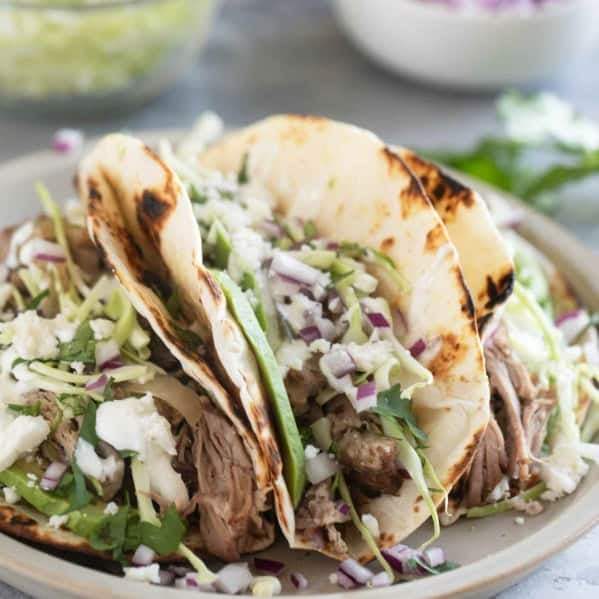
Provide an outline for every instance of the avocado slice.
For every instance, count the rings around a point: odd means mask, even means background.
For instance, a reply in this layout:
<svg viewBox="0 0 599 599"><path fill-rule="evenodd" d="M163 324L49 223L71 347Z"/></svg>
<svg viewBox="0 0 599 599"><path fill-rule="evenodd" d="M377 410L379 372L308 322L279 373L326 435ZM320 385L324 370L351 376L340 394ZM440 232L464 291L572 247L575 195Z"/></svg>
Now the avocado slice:
<svg viewBox="0 0 599 599"><path fill-rule="evenodd" d="M277 360L249 302L241 289L225 272L211 270L226 296L229 307L255 353L273 408L281 444L284 464L284 475L294 506L298 506L303 494L306 483L305 459L303 445Z"/></svg>

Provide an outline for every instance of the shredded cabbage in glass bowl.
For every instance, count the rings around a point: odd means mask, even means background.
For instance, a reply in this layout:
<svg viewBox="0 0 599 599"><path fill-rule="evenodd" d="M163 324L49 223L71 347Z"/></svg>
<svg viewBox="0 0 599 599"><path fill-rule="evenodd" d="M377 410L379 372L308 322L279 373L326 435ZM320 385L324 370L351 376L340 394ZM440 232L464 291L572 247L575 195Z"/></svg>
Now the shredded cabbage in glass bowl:
<svg viewBox="0 0 599 599"><path fill-rule="evenodd" d="M110 105L129 105L141 102L157 94L167 86L188 66L204 38L213 13L215 0L0 0L0 104L19 107L32 105L61 110L104 108Z"/></svg>

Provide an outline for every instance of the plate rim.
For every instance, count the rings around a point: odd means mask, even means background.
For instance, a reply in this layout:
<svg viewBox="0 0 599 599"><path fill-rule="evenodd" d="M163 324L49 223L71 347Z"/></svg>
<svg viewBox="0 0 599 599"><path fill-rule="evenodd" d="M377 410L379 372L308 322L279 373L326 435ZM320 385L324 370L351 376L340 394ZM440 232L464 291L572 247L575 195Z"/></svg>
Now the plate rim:
<svg viewBox="0 0 599 599"><path fill-rule="evenodd" d="M594 485L579 498L580 489L576 492L570 505L546 525L531 535L502 550L492 553L455 571L438 576L413 581L400 587L404 599L430 599L444 597L457 597L490 589L504 578L513 582L530 572L552 556L568 547L599 523L599 485ZM25 544L0 532L0 571L22 578L24 582L36 584L55 592L78 593L80 597L95 599L108 595L117 599L131 599L139 594L139 583L120 578L116 589L114 585L116 576L76 564ZM483 194L492 193L516 206L527 218L524 234L537 229L545 229L547 237L553 242L553 249L560 245L560 254L570 266L575 265L579 276L590 284L589 297L583 299L599 304L599 282L592 285L588 274L577 265L598 256L560 225L524 205L511 195L458 173L451 174ZM40 170L66 172L75 166L84 152L100 138L94 136L80 150L69 155L62 155L49 150L36 151L0 163L0 180L21 180L24 172L33 173ZM133 133L150 145L162 138L177 139L182 135L182 129L165 128L137 131ZM181 597L180 590L151 586L144 588L144 595L150 599ZM347 592L300 594L307 599L346 599ZM371 599L373 595L369 588L351 592L356 599ZM391 597L398 591L396 586L375 590L382 597ZM213 598L214 593L199 593L204 599ZM524 556L517 565L513 562L515 555ZM570 511L577 513L565 526ZM23 588L13 580L7 584ZM35 571L30 570L32 562L38 565ZM59 579L55 576L57 569L61 571ZM89 580L83 585L84 576Z"/></svg>

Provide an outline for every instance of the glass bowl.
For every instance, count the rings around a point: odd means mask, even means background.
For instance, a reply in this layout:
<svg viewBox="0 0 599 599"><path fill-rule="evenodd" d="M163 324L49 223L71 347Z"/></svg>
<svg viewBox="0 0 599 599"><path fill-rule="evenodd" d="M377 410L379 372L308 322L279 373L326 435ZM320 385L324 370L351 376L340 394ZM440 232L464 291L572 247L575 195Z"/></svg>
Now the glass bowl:
<svg viewBox="0 0 599 599"><path fill-rule="evenodd" d="M189 66L205 38L214 12L216 0L0 0L0 106L51 113L95 113L108 109L127 109L144 102L158 94L174 81Z"/></svg>

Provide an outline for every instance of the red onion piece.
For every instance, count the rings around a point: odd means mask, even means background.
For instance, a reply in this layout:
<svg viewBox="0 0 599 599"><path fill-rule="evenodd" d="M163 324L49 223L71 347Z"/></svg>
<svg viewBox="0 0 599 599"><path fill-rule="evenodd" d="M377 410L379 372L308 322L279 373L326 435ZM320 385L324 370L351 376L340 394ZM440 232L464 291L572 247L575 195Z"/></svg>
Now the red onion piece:
<svg viewBox="0 0 599 599"><path fill-rule="evenodd" d="M214 592L214 586L211 584L199 583L197 575L195 572L189 572L182 577L175 580L174 587L181 589L195 591L199 591Z"/></svg>
<svg viewBox="0 0 599 599"><path fill-rule="evenodd" d="M558 318L555 321L555 325L559 327L560 324L568 320L579 317L583 311L579 310L574 310L576 311L570 311L563 314Z"/></svg>
<svg viewBox="0 0 599 599"><path fill-rule="evenodd" d="M146 545L140 544L137 548L133 555L131 559L132 564L139 566L148 566L153 562L156 555L155 551Z"/></svg>
<svg viewBox="0 0 599 599"><path fill-rule="evenodd" d="M383 556L392 568L397 571L404 574L411 574L420 573L420 570L416 571L409 565L409 561L418 553L406 545L399 544L390 548L381 550Z"/></svg>
<svg viewBox="0 0 599 599"><path fill-rule="evenodd" d="M326 247L327 250L331 250L335 251L339 248L339 244L336 242L327 242Z"/></svg>
<svg viewBox="0 0 599 599"><path fill-rule="evenodd" d="M278 238L282 236L284 232L281 226L273 220L269 219L265 219L260 226L261 230L268 236L274 238Z"/></svg>
<svg viewBox="0 0 599 599"><path fill-rule="evenodd" d="M123 367L124 363L120 357L115 357L115 358L108 361L103 364L101 370L106 371L112 370Z"/></svg>
<svg viewBox="0 0 599 599"><path fill-rule="evenodd" d="M309 582L307 578L303 574L299 572L295 572L290 574L290 579L295 588L299 590L304 590L309 586Z"/></svg>
<svg viewBox="0 0 599 599"><path fill-rule="evenodd" d="M159 586L172 586L175 581L175 574L168 570L161 569L159 573L160 581Z"/></svg>
<svg viewBox="0 0 599 599"><path fill-rule="evenodd" d="M388 328L391 326L383 313L377 312L372 312L365 314L373 327L378 328Z"/></svg>
<svg viewBox="0 0 599 599"><path fill-rule="evenodd" d="M350 505L342 501L338 501L337 504L337 508L340 513L344 515L349 515L351 511Z"/></svg>
<svg viewBox="0 0 599 599"><path fill-rule="evenodd" d="M322 275L319 270L304 263L287 253L279 251L274 253L271 265L271 270L277 274L291 280L298 284L303 285L312 286L318 282Z"/></svg>
<svg viewBox="0 0 599 599"><path fill-rule="evenodd" d="M318 318L316 324L320 332L321 336L329 341L333 341L338 335L337 330L333 322L327 319L323 318Z"/></svg>
<svg viewBox="0 0 599 599"><path fill-rule="evenodd" d="M338 570L336 574L337 578L337 584L343 588L347 590L352 589L358 586L353 579L349 577L340 570Z"/></svg>
<svg viewBox="0 0 599 599"><path fill-rule="evenodd" d="M308 344L322 337L321 333L318 327L313 325L301 329L299 333L302 339Z"/></svg>
<svg viewBox="0 0 599 599"><path fill-rule="evenodd" d="M328 304L328 308L330 312L337 315L342 313L344 308L341 298L337 294L329 299Z"/></svg>
<svg viewBox="0 0 599 599"><path fill-rule="evenodd" d="M384 570L374 575L369 582L369 586L374 587L381 587L390 586L393 582L389 575Z"/></svg>
<svg viewBox="0 0 599 599"><path fill-rule="evenodd" d="M284 563L279 561L266 558L254 557L254 565L255 569L277 575L284 569L285 565Z"/></svg>
<svg viewBox="0 0 599 599"><path fill-rule="evenodd" d="M49 491L55 490L58 486L67 469L67 465L61 462L55 461L49 465L45 471L41 481L40 482L40 487L42 490Z"/></svg>
<svg viewBox="0 0 599 599"><path fill-rule="evenodd" d="M79 130L71 128L64 128L55 132L53 139L53 148L56 152L64 154L77 150L82 146L84 138L83 133Z"/></svg>
<svg viewBox="0 0 599 599"><path fill-rule="evenodd" d="M417 358L426 349L426 345L425 341L421 338L420 338L409 348L410 354L411 352L412 357Z"/></svg>
<svg viewBox="0 0 599 599"><path fill-rule="evenodd" d="M169 565L167 569L170 573L171 572L178 578L184 577L186 575L193 572L194 571L190 568L185 566L175 565Z"/></svg>
<svg viewBox="0 0 599 599"><path fill-rule="evenodd" d="M216 589L220 592L233 595L244 591L248 588L252 581L252 576L246 564L239 563L237 564L229 564L225 566L218 572L215 584Z"/></svg>
<svg viewBox="0 0 599 599"><path fill-rule="evenodd" d="M113 363L117 360L120 360L119 346L116 341L112 340L97 343L95 350L95 360L97 365L100 370L104 369L106 364Z"/></svg>
<svg viewBox="0 0 599 599"><path fill-rule="evenodd" d="M326 363L335 377L340 378L352 373L356 370L356 366L350 354L346 351L342 349L338 349L330 352L324 356Z"/></svg>
<svg viewBox="0 0 599 599"><path fill-rule="evenodd" d="M352 558L345 560L340 564L338 574L340 571L356 583L356 584L363 585L373 578L373 572Z"/></svg>
<svg viewBox="0 0 599 599"><path fill-rule="evenodd" d="M377 392L376 383L373 381L367 382L360 385L357 390L357 399L362 400L370 397L374 395L376 397Z"/></svg>
<svg viewBox="0 0 599 599"><path fill-rule="evenodd" d="M444 550L440 547L430 547L423 551L422 559L429 567L434 568L443 564L446 562L446 556Z"/></svg>
<svg viewBox="0 0 599 599"><path fill-rule="evenodd" d="M60 256L43 253L39 253L34 255L34 259L41 261L49 262L54 263L63 263L67 260L64 256Z"/></svg>
<svg viewBox="0 0 599 599"><path fill-rule="evenodd" d="M105 387L108 382L108 377L103 372L100 376L92 380L86 384L85 388L90 391L102 389Z"/></svg>

